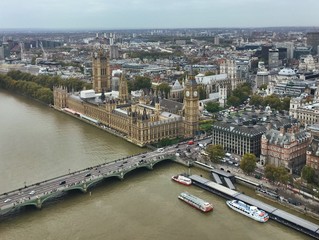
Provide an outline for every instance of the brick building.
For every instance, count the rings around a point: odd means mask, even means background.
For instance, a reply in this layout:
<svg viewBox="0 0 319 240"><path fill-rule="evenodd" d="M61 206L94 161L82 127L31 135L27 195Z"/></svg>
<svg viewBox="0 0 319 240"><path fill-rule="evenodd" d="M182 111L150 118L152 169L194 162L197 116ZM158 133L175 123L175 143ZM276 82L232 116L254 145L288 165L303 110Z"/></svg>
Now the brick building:
<svg viewBox="0 0 319 240"><path fill-rule="evenodd" d="M310 142L310 134L305 130L301 130L297 124L296 124L291 127L287 128L287 131L283 126L278 130L272 129L268 127L266 132L262 135L261 144L261 152L260 159L262 164L272 164L278 167L283 166L291 173L299 174L301 169L305 165L306 161L306 151Z"/></svg>
<svg viewBox="0 0 319 240"><path fill-rule="evenodd" d="M314 169L316 173L316 178L319 179L319 125L317 124L313 125L308 128L310 130L311 136L311 141L309 147L307 151L306 160L306 164Z"/></svg>

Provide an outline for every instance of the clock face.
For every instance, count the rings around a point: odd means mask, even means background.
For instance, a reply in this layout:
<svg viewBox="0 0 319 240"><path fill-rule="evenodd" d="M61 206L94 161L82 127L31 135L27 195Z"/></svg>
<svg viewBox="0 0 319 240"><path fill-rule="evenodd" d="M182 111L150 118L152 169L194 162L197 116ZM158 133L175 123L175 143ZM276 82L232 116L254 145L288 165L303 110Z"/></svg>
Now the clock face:
<svg viewBox="0 0 319 240"><path fill-rule="evenodd" d="M193 97L197 97L198 94L197 91L194 91L193 95L195 96Z"/></svg>
<svg viewBox="0 0 319 240"><path fill-rule="evenodd" d="M189 91L186 91L186 96L189 97L190 93Z"/></svg>

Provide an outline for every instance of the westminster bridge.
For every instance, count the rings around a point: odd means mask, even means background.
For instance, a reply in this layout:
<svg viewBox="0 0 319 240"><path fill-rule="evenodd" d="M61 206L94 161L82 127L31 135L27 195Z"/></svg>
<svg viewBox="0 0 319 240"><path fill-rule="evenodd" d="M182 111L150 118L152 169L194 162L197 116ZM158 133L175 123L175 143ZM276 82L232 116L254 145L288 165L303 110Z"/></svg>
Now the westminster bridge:
<svg viewBox="0 0 319 240"><path fill-rule="evenodd" d="M189 148L192 147L185 142L180 144L171 146L164 149L158 149L154 151L131 156L95 166L74 172L70 172L67 174L50 179L17 189L0 195L0 215L10 212L25 206L34 206L37 208L41 208L44 202L59 196L66 192L73 190L79 190L85 193L91 187L107 178L116 177L122 180L127 173L139 168L146 168L152 171L154 165L165 160L169 160L175 162L188 166L192 165L193 160ZM204 143L209 141L209 139L205 139L200 142ZM188 152L190 154L184 154Z"/></svg>

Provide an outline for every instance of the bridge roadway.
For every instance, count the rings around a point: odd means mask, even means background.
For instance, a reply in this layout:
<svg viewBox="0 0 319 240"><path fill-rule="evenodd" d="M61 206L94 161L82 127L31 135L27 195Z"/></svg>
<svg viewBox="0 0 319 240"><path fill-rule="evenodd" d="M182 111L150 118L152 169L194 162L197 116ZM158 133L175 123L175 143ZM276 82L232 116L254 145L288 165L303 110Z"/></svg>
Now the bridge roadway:
<svg viewBox="0 0 319 240"><path fill-rule="evenodd" d="M161 152L157 150L127 157L103 164L95 166L82 170L70 173L65 175L50 179L17 189L0 195L0 215L4 214L23 206L32 205L41 208L44 202L50 199L58 196L65 192L76 189L86 193L88 188L106 178L113 177L124 178L125 174L138 168L144 167L151 170L155 164L164 160L171 160L189 166L192 161L188 158L182 158L176 155L177 150L182 153L188 152L185 150L190 147L186 142L168 147L167 147ZM199 143L207 143L210 139L208 138L198 142Z"/></svg>

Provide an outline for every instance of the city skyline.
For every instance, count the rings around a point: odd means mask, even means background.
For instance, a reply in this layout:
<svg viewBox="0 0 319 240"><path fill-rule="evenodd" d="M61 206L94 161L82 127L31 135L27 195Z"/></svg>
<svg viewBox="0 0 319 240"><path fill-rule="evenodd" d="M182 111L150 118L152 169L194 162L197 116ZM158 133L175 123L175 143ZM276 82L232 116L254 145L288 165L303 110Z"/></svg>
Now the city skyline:
<svg viewBox="0 0 319 240"><path fill-rule="evenodd" d="M130 1L126 0L118 1L111 0L107 1L99 0L93 0L87 1L79 0L57 1L37 0L22 1L14 0L11 1L5 0L2 4L3 11L0 16L0 29L20 28L61 29L119 29L154 28L209 28L224 27L229 28L297 26L313 26L318 23L319 18L316 12L319 7L319 2L315 0L305 0L297 7L288 0L242 0L238 1L222 0L213 1L205 0L188 0L184 1L180 0L171 1L165 0L160 1L144 0L140 0Z"/></svg>

